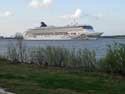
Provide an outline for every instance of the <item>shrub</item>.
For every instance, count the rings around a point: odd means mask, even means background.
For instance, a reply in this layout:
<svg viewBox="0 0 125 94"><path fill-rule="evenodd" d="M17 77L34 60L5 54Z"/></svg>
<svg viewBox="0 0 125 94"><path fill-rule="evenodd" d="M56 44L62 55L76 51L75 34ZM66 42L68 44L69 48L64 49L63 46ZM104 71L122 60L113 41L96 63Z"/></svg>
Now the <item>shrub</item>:
<svg viewBox="0 0 125 94"><path fill-rule="evenodd" d="M109 44L107 52L106 56L101 60L102 62L101 63L102 67L101 68L106 71L108 72L115 73L125 74L125 46L120 44L114 43L116 44L110 45Z"/></svg>
<svg viewBox="0 0 125 94"><path fill-rule="evenodd" d="M22 63L26 62L27 55L26 52L26 48L24 44L23 45L23 40L21 39L17 39L16 44L15 45L11 43L9 45L7 51L7 58L13 63Z"/></svg>

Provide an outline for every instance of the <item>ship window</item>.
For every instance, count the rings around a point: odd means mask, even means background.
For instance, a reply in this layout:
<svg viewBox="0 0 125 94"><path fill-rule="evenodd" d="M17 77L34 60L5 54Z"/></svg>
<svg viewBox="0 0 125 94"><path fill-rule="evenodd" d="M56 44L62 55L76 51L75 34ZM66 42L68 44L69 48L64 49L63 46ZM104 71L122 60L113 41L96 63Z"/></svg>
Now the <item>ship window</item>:
<svg viewBox="0 0 125 94"><path fill-rule="evenodd" d="M91 26L83 26L84 29L93 29L93 27Z"/></svg>
<svg viewBox="0 0 125 94"><path fill-rule="evenodd" d="M71 33L72 35L76 35L76 33Z"/></svg>

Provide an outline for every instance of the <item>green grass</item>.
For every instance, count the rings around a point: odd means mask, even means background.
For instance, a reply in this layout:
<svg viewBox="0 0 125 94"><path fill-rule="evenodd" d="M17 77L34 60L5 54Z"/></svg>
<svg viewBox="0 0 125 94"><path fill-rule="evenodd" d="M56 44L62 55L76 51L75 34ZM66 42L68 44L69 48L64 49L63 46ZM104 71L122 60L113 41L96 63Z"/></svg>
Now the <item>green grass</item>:
<svg viewBox="0 0 125 94"><path fill-rule="evenodd" d="M46 68L41 66L28 64L10 64L3 60L1 60L0 67L0 87L7 89L9 91L13 92L17 94L125 94L125 81L124 77L118 76L113 76L106 74L102 73L86 72L73 72L65 69L57 68Z"/></svg>

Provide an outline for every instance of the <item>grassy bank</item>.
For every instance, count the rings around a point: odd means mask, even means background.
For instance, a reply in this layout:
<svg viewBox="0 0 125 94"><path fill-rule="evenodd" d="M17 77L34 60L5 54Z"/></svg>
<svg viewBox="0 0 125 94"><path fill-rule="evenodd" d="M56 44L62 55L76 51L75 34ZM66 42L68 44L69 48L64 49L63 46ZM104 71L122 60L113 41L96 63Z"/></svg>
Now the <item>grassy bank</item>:
<svg viewBox="0 0 125 94"><path fill-rule="evenodd" d="M75 49L71 49L71 50L65 48L55 47L38 48L28 49L23 45L22 40L19 40L16 46L10 45L12 47L8 47L8 50L6 59L0 59L0 87L7 89L9 91L14 92L17 94L125 94L125 77L124 79L125 71L125 45L117 44L110 45L107 49L107 53L104 57L99 60L96 59L96 55L95 51L91 51L87 49L80 49L76 51Z"/></svg>
<svg viewBox="0 0 125 94"><path fill-rule="evenodd" d="M125 45L123 44L119 44L115 43L111 45L107 46L107 50L106 55L102 58L98 59L96 58L96 54L94 50L84 49L69 49L61 47L47 47L43 48L43 47L32 48L28 48L24 45L22 40L18 40L16 45L11 45L8 48L6 60L7 59L9 60L11 64L34 64L42 66L51 67L56 67L74 69L78 69L85 72L100 72L113 73L123 75L125 75Z"/></svg>
<svg viewBox="0 0 125 94"><path fill-rule="evenodd" d="M7 89L9 91L14 92L17 94L125 94L125 78L120 76L116 76L110 75L103 73L85 72L77 72L62 68L44 67L36 65L28 64L11 64L4 60L1 60L0 63L0 87Z"/></svg>

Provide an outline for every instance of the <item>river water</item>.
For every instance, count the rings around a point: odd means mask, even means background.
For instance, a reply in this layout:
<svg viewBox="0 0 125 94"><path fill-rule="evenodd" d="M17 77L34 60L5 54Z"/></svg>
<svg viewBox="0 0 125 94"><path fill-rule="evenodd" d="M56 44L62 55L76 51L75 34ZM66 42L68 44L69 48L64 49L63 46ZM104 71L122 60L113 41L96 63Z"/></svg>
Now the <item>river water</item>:
<svg viewBox="0 0 125 94"><path fill-rule="evenodd" d="M98 57L103 57L105 54L107 50L107 45L110 45L116 42L117 43L125 44L125 38L117 39L119 38L99 38L101 39L93 40L77 40L61 41L53 41L55 40L49 41L39 41L29 40L31 41L24 40L23 42L27 48L40 47L54 46L55 47L62 47L70 49L82 49L86 48L91 50L95 50L97 58ZM10 47L11 45L12 44L16 44L17 42L17 40L13 39L0 39L0 55L5 55L7 51L9 45Z"/></svg>

